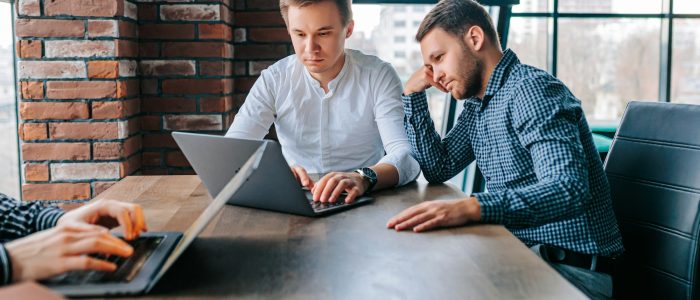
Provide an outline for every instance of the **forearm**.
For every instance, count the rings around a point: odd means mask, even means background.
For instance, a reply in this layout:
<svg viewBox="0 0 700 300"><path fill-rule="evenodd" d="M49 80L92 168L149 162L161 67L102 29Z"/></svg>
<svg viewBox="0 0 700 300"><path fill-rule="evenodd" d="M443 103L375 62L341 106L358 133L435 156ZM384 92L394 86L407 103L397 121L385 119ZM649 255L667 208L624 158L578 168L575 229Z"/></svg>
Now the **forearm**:
<svg viewBox="0 0 700 300"><path fill-rule="evenodd" d="M401 146L397 147L387 148L387 154L376 164L378 165L382 164L391 166L396 171L398 178L396 184L393 186L401 186L409 183L415 180L419 175L421 170L420 166L412 154L410 144L406 141L404 141Z"/></svg>
<svg viewBox="0 0 700 300"><path fill-rule="evenodd" d="M370 167L377 175L377 184L373 187L373 191L394 187L398 184L399 180L399 173L396 167L392 165L384 163L379 163L374 166Z"/></svg>
<svg viewBox="0 0 700 300"><path fill-rule="evenodd" d="M572 217L582 212L586 201L591 198L587 184L579 180L572 178L561 177L556 179L542 182L519 189L509 189L501 191L474 194L481 205L481 217L483 222L501 224L514 228L534 227Z"/></svg>
<svg viewBox="0 0 700 300"><path fill-rule="evenodd" d="M442 140L439 134L435 131L433 122L429 114L427 102L425 98L425 93L417 93L409 96L403 96L405 115L406 113L404 124L414 155L422 170L425 178L430 182L443 182L451 178L464 169L468 163L473 159L469 144L465 139L468 139L466 132L456 127Z"/></svg>

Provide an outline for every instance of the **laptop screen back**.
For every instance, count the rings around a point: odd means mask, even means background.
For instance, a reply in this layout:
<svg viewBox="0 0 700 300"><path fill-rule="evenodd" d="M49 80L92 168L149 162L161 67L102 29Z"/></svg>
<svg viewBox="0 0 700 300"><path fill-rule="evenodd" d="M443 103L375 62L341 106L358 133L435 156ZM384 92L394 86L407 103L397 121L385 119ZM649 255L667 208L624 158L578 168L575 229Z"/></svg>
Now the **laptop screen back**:
<svg viewBox="0 0 700 300"><path fill-rule="evenodd" d="M184 234L182 238L154 279L153 284L157 282L194 240L206 227L209 223L217 214L225 204L258 167L262 158L268 142L265 142L253 153L240 170L225 186L214 199L188 229Z"/></svg>

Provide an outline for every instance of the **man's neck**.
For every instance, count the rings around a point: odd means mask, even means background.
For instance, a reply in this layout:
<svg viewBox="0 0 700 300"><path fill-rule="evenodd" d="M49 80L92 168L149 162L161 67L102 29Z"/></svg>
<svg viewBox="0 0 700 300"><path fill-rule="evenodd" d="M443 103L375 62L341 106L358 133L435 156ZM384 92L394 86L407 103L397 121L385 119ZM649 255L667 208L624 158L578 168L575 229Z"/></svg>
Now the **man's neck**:
<svg viewBox="0 0 700 300"><path fill-rule="evenodd" d="M319 82L325 93L329 92L328 84L339 75L344 65L346 57L344 52L333 67L321 73L317 73L309 72L312 77Z"/></svg>

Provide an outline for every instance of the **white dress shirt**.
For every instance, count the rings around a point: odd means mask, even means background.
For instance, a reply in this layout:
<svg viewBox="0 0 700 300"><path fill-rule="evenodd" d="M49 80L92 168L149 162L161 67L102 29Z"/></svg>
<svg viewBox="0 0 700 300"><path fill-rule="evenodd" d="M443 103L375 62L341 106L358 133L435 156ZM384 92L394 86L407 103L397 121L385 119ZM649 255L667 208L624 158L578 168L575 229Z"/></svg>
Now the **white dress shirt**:
<svg viewBox="0 0 700 300"><path fill-rule="evenodd" d="M278 139L282 147L282 151L289 164L302 166L310 173L345 172L382 163L386 163L395 166L399 174L399 186L416 179L420 172L420 167L412 155L410 145L403 127L402 85L397 74L391 65L374 56L366 55L356 50L345 49L345 63L336 78L328 83L328 94L293 54L277 62L262 72L237 114L226 136L238 138L260 140L268 133L270 126L274 122Z"/></svg>

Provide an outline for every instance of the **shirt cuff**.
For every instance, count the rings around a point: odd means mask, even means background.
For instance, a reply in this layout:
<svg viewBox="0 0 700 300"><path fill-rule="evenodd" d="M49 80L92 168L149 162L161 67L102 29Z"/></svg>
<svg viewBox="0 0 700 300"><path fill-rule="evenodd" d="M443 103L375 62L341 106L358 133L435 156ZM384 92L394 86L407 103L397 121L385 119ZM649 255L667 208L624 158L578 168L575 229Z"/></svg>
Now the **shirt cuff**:
<svg viewBox="0 0 700 300"><path fill-rule="evenodd" d="M411 94L407 96L402 94L402 99L404 106L404 111L407 118L409 118L415 114L419 114L425 112L429 112L426 94L424 90L423 92L419 92Z"/></svg>
<svg viewBox="0 0 700 300"><path fill-rule="evenodd" d="M503 224L504 221L505 209L502 204L501 197L500 195L491 193L476 193L476 194L471 195L475 197L480 204L481 218L481 222L486 223L499 224Z"/></svg>
<svg viewBox="0 0 700 300"><path fill-rule="evenodd" d="M37 217L36 224L36 231L40 231L51 228L56 226L58 219L63 216L65 212L59 208L53 207L49 207L42 209L39 213Z"/></svg>
<svg viewBox="0 0 700 300"><path fill-rule="evenodd" d="M0 244L0 286L7 285L12 282L12 270L11 261L9 256L3 244Z"/></svg>
<svg viewBox="0 0 700 300"><path fill-rule="evenodd" d="M410 150L398 153L390 153L384 156L378 163L385 163L393 166L397 169L399 177L396 187L405 185L415 180L419 176L420 170L420 166L410 153Z"/></svg>

